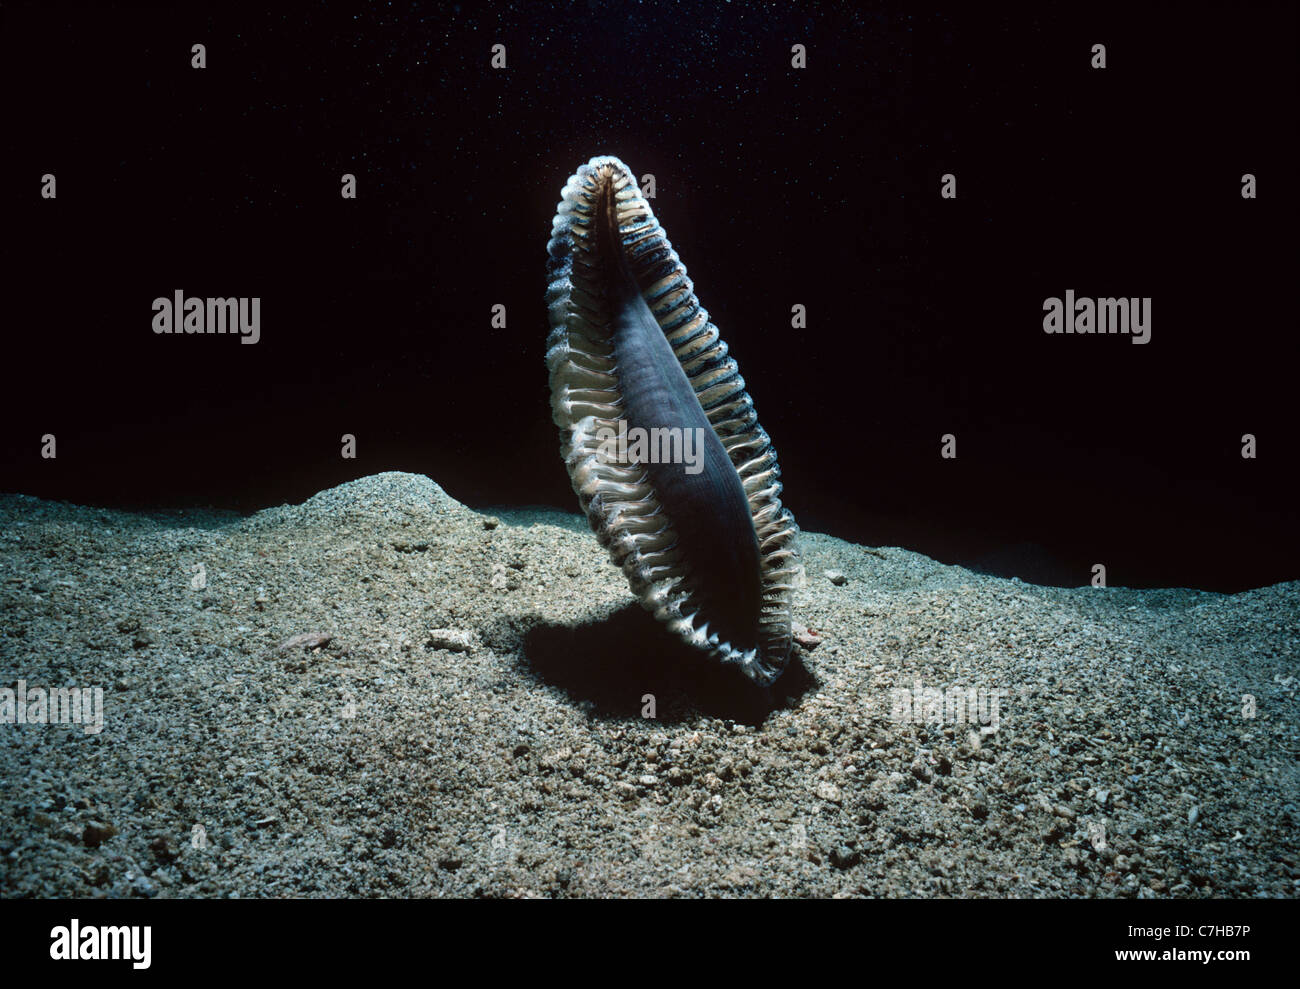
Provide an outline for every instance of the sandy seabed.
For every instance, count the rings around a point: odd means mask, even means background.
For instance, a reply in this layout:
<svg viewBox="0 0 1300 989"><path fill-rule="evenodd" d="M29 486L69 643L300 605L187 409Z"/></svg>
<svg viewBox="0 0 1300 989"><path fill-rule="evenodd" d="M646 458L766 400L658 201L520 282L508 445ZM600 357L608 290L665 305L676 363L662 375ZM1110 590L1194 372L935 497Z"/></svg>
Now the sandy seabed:
<svg viewBox="0 0 1300 989"><path fill-rule="evenodd" d="M385 472L249 517L209 513L131 514L0 495L0 688L101 688L103 725L0 723L0 894L5 897L560 896L1293 897L1300 888L1297 657L1300 582L1227 595L1183 589L1049 588L981 575L896 548L868 548L810 532L801 537L806 574L794 602L804 641L775 689L760 691L678 645L639 607L580 516L525 508L484 515L458 504L425 476Z"/></svg>

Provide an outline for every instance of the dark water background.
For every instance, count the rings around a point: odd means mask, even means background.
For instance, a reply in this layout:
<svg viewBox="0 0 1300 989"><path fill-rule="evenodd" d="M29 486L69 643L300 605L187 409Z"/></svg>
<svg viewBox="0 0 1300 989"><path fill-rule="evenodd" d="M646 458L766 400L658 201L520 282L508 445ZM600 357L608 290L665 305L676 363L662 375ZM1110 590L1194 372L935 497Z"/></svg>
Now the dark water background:
<svg viewBox="0 0 1300 989"><path fill-rule="evenodd" d="M1112 584L1240 589L1300 577L1295 483L1296 17L1294 5L1124 8L1040 6L1036 15L873 12L828 4L799 12L744 4L602 4L318 7L281 13L5 5L0 43L6 85L5 362L0 489L91 504L260 508L387 468L427 473L465 503L574 505L549 417L544 363L544 250L561 184L589 156L610 152L658 180L655 208L741 369L782 461L787 502L803 527L1038 581L1080 585L1102 561ZM1041 303L1069 288L1084 296L1152 296L1153 342L1045 336ZM179 289L196 296L260 296L263 340L153 335L151 301ZM959 199L939 199L939 175L957 173ZM1259 176L1260 199L1240 199L1241 173ZM358 175L359 199L339 198L341 173ZM40 435L57 434L58 460L39 459ZM58 200L38 198L42 173L57 174ZM941 434L957 435L958 460L939 459ZM1244 432L1258 436L1259 460L1238 456ZM1091 45L1107 44L1109 68L1089 68ZM341 434L357 435L359 458L339 458ZM808 329L789 328L792 304L808 306ZM207 45L208 69L189 68L193 43ZM507 45L507 70L488 68L494 43ZM807 45L808 68L790 69L791 45ZM507 306L507 329L489 326L495 303Z"/></svg>

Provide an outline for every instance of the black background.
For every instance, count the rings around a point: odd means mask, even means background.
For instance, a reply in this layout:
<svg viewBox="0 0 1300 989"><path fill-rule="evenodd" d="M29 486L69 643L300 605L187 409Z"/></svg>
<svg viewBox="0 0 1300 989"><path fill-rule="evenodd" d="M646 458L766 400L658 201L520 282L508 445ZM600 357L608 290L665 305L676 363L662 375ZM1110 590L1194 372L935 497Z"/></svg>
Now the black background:
<svg viewBox="0 0 1300 989"><path fill-rule="evenodd" d="M593 3L315 6L281 12L6 5L0 51L5 79L5 361L0 489L89 504L257 509L384 469L423 472L468 504L548 504L576 510L549 415L544 354L545 246L561 185L582 161L609 152L658 181L654 207L737 361L781 458L788 505L804 528L1044 582L1084 585L1100 561L1113 585L1238 589L1300 577L1300 528L1295 507L1296 6L1027 6L1032 13L915 13L830 6ZM1042 301L1069 289L1086 296L1152 296L1153 340L1044 335ZM180 289L193 296L260 296L263 340L152 334L152 300ZM939 198L942 173L956 173L959 199ZM342 173L357 174L359 199L339 197ZM957 435L958 460L939 458L941 434ZM341 434L358 436L358 460L339 457ZM40 459L41 434L57 435L58 459ZM39 198L44 172L57 174L57 200ZM1259 199L1240 198L1244 172L1258 176ZM1240 437L1258 436L1258 460L1240 458ZM808 329L789 328L793 304L808 306ZM1092 44L1106 44L1108 68L1090 69ZM489 68L494 43L507 46L508 69ZM808 68L789 67L794 43L808 46ZM208 68L190 68L192 44L206 44ZM495 303L507 306L508 328L489 325Z"/></svg>
<svg viewBox="0 0 1300 989"><path fill-rule="evenodd" d="M307 900L126 900L102 901L0 901L8 948L7 972L46 980L61 977L175 980L192 977L196 963L215 978L247 979L251 967L270 977L369 982L375 978L376 958L421 960L452 940L460 956L490 957L504 979L524 983L536 977L538 959L554 952L578 918L590 943L583 946L586 962L607 971L626 963L628 924L668 923L662 903L598 901L573 904L569 913L533 911L525 924L510 902ZM806 900L764 904L765 915L785 929L815 929L833 943L848 943L869 923L878 943L908 960L934 956L933 930L944 930L945 965L990 957L990 943L1013 961L1048 968L1066 962L1073 973L1110 978L1121 972L1149 974L1156 968L1175 972L1184 983L1207 968L1216 985L1235 975L1284 965L1292 935L1293 904L1282 900L1207 901L1151 900L1136 906L1127 900L984 900L977 912L960 902L914 899L889 902L888 908ZM137 972L128 961L50 960L51 931L76 917L80 926L151 926L151 967ZM712 955L693 964L696 972L755 982L770 974L772 952L738 951ZM1249 959L1175 962L1116 960L1116 950L1249 952ZM1147 938L1130 934L1131 927L1174 928L1249 926L1245 936ZM720 922L717 910L704 902L673 902L674 917L702 927ZM501 950L500 931L511 930L510 951Z"/></svg>

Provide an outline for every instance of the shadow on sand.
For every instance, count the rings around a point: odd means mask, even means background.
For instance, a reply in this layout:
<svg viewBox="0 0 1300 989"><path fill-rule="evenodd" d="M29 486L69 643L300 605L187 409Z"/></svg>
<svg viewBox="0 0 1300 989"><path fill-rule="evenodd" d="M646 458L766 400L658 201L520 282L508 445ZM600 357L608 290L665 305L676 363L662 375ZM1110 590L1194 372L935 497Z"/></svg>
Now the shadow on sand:
<svg viewBox="0 0 1300 989"><path fill-rule="evenodd" d="M735 670L723 667L677 639L637 604L632 604L593 621L578 625L540 624L525 632L522 649L532 672L542 680L565 691L577 701L593 703L596 717L641 719L646 695L654 695L656 721L674 723L702 715L759 726L775 709L794 705L817 681L802 663L799 647L795 647L786 671L772 687L758 687Z"/></svg>

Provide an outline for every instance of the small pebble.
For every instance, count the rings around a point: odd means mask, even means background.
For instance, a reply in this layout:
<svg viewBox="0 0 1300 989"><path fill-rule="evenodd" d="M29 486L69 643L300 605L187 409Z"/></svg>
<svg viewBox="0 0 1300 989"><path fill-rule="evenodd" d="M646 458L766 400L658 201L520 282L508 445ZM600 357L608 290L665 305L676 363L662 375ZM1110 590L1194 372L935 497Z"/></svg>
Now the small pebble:
<svg viewBox="0 0 1300 989"><path fill-rule="evenodd" d="M440 649L455 652L472 652L474 648L474 634L467 630L451 628L440 628L429 631L425 644L426 648L436 650Z"/></svg>
<svg viewBox="0 0 1300 989"><path fill-rule="evenodd" d="M87 847L95 848L118 833L117 828L110 823L96 820L92 820L86 824L83 833L83 841Z"/></svg>

